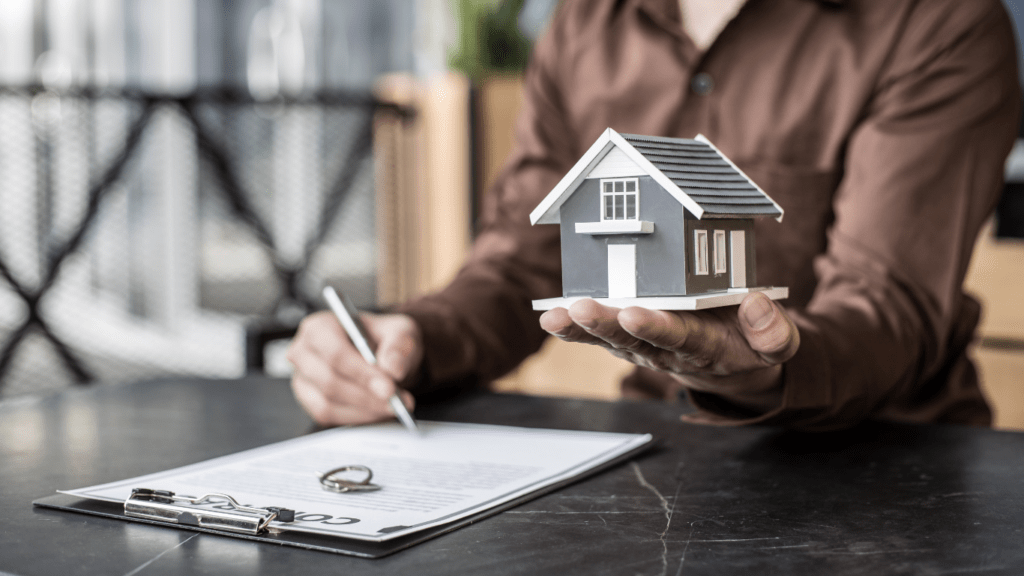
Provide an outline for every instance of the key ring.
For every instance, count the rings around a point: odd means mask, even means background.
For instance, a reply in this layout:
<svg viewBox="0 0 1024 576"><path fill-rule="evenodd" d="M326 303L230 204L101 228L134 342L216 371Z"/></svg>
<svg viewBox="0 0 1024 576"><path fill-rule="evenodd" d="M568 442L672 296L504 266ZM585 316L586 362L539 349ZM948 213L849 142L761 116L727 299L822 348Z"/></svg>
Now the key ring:
<svg viewBox="0 0 1024 576"><path fill-rule="evenodd" d="M370 482L373 476L372 470L369 467L361 465L349 465L336 468L325 473L316 473L324 490L340 493L381 490L381 486ZM359 481L348 480L334 476L335 474L348 471L365 472L366 476L363 480Z"/></svg>

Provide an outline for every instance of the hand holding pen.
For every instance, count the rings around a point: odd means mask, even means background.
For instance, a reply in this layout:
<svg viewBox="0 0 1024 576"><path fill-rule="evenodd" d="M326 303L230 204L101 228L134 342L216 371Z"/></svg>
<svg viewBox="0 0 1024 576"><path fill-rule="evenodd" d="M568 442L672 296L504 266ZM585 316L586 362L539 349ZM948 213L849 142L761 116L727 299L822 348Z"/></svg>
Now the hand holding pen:
<svg viewBox="0 0 1024 576"><path fill-rule="evenodd" d="M319 423L328 425L368 423L393 418L398 406L412 410L414 403L412 396L397 384L406 382L419 371L423 356L422 335L411 317L400 314L363 314L365 336L371 356L376 358L376 363L370 362L354 343L360 337L350 338L342 326L342 318L347 313L339 297L343 312L340 317L328 311L315 313L303 320L288 352L288 359L295 368L292 379L293 392L300 405ZM356 314L348 314L355 319L360 317ZM332 300L325 292L325 299Z"/></svg>
<svg viewBox="0 0 1024 576"><path fill-rule="evenodd" d="M324 298L342 326L350 339L367 363L374 365L378 363L377 358L374 354L370 336L359 317L359 313L345 295L339 295L332 287L328 286L323 289ZM388 401L395 415L410 432L417 432L417 427L412 417L396 393L389 396Z"/></svg>

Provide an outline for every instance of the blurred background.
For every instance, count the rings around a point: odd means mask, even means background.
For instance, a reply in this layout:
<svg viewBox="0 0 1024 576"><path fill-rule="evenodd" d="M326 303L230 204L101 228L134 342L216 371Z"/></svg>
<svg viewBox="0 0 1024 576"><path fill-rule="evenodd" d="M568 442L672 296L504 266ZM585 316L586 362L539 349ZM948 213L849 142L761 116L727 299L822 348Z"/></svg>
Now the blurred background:
<svg viewBox="0 0 1024 576"><path fill-rule="evenodd" d="M0 4L0 399L29 398L82 385L113 384L169 375L237 377L249 372L288 375L284 349L301 316L322 306L318 292L327 283L342 289L363 309L380 309L444 285L457 270L472 240L478 206L510 150L512 124L519 107L521 78L533 41L545 28L558 0L3 0ZM1024 147L1021 143L1007 162L1007 187L998 211L980 236L967 287L987 306L975 354L1000 427L1024 427ZM630 367L595 348L552 341L518 370L494 385L497 390L612 399L618 397L618 380ZM1019 28L1024 24L1024 0L1005 0Z"/></svg>

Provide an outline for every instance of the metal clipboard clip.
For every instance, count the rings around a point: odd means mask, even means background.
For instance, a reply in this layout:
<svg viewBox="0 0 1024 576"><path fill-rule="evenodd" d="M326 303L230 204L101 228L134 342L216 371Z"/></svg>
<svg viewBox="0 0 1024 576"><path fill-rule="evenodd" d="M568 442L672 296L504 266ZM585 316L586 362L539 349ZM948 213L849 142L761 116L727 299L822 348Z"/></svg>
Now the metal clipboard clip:
<svg viewBox="0 0 1024 576"><path fill-rule="evenodd" d="M256 535L264 531L271 521L294 522L295 512L289 509L277 507L255 508L240 505L234 498L227 494L211 493L198 498L183 496L176 496L173 492L143 488L135 488L124 504L124 512L128 516L178 524ZM230 506L230 510L195 508L199 505L222 501Z"/></svg>

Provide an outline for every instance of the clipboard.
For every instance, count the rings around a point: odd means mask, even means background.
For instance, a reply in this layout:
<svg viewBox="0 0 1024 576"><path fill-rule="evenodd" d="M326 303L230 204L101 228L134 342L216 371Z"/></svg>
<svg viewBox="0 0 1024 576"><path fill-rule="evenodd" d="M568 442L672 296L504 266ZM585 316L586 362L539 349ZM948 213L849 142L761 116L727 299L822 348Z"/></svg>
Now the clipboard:
<svg viewBox="0 0 1024 576"><path fill-rule="evenodd" d="M515 499L443 525L428 528L409 535L381 542L371 542L303 532L286 531L249 534L129 516L123 504L83 498L65 494L57 494L32 501L33 507L64 512L72 512L175 529L192 531L253 541L370 559L381 558L485 519L625 463L656 445L657 441L650 441L573 477L549 485Z"/></svg>

